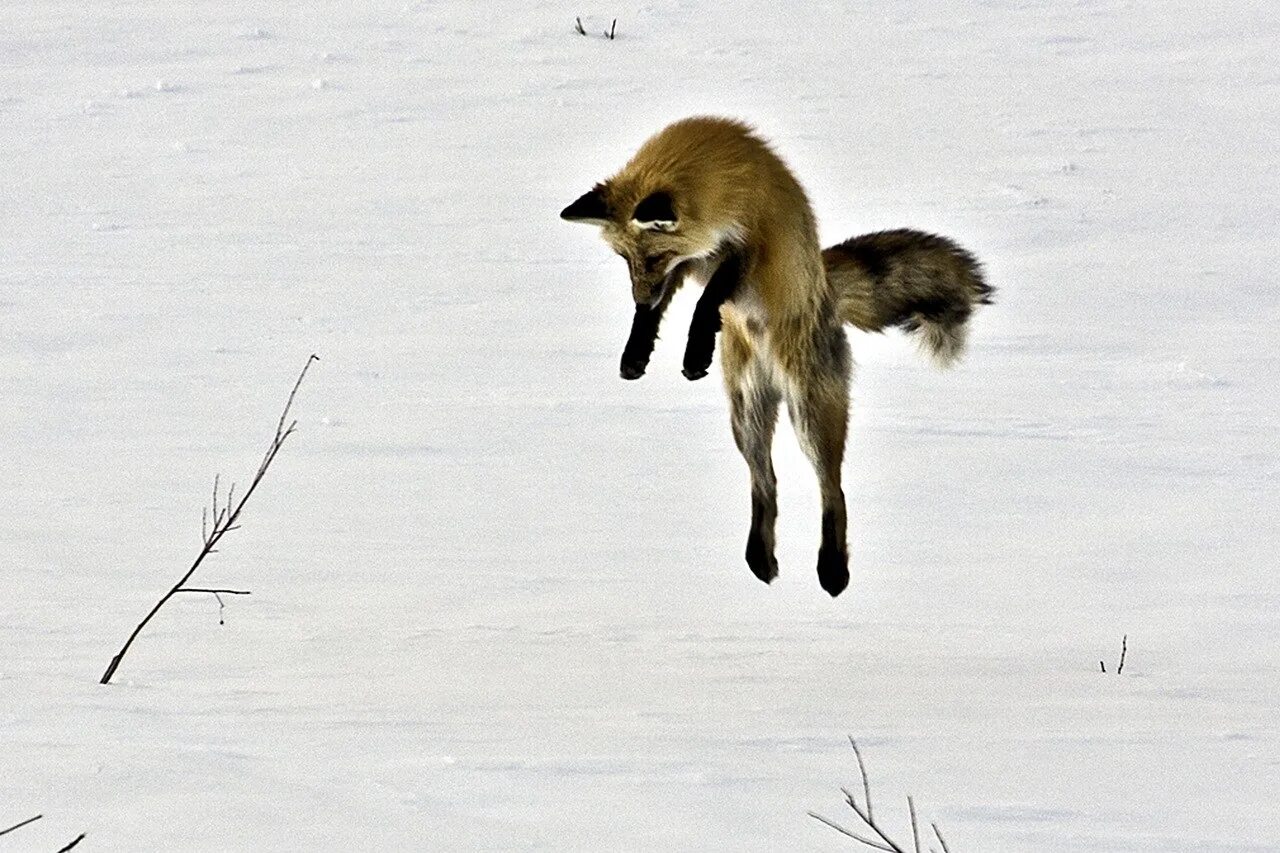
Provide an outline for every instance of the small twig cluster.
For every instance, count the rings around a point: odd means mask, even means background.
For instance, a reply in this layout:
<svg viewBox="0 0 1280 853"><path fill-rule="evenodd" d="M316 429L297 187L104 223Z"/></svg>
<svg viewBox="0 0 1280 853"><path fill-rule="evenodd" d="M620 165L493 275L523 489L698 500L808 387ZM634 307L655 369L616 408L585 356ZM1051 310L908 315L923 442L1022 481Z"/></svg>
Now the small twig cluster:
<svg viewBox="0 0 1280 853"><path fill-rule="evenodd" d="M288 398L270 445L247 489L237 501L234 482L228 489L224 501L220 507L220 478L215 476L211 508L202 509L202 549L184 575L156 604L130 635L121 649L113 658L100 680L100 684L108 684L129 648L145 626L172 597L180 593L213 594L219 603L219 623L224 624L222 595L249 595L249 590L189 587L185 585L208 555L217 553L217 545L225 534L238 528L238 520L245 505L264 477L272 462L288 437L294 432L297 422L287 420L297 392L312 362L318 360L317 356L311 355L304 366Z"/></svg>
<svg viewBox="0 0 1280 853"><path fill-rule="evenodd" d="M1122 637L1122 649L1118 664L1116 669L1115 674L1121 674L1125 663L1125 659L1127 652L1127 634ZM1099 663L1101 672L1105 674L1107 672L1104 661L1100 660Z"/></svg>
<svg viewBox="0 0 1280 853"><path fill-rule="evenodd" d="M863 845L889 853L908 853L908 849L893 840L875 819L872 806L869 781L861 752L855 740L850 735L849 740L856 757L863 790L863 803L859 803L857 797L847 788L841 788L846 804L852 809L863 825L876 836L868 837L848 829L832 820L810 811L809 816ZM913 798L908 795L907 800L911 823L913 853L922 853L918 820ZM951 852L937 824L932 822L930 825L943 853ZM937 853L937 848L930 846L931 853Z"/></svg>
<svg viewBox="0 0 1280 853"><path fill-rule="evenodd" d="M617 19L614 18L609 29L602 32L602 37L611 40L615 40L616 36L616 29ZM575 17L575 32L583 36L587 36L588 34L582 22L581 17Z"/></svg>

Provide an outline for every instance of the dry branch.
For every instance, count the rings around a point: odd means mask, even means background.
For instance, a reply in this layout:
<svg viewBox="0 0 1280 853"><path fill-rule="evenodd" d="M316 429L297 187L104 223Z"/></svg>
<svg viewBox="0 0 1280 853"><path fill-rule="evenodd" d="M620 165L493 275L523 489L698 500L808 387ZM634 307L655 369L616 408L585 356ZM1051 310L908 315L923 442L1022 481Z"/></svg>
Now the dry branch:
<svg viewBox="0 0 1280 853"><path fill-rule="evenodd" d="M29 824L41 819L44 816L41 814L36 815L36 816L29 818L7 828L0 830L0 837Z"/></svg>
<svg viewBox="0 0 1280 853"><path fill-rule="evenodd" d="M1123 669L1127 653L1127 633L1122 638L1122 650L1116 670L1117 675L1122 674ZM1101 672L1105 674L1107 672L1104 661L1099 661Z"/></svg>
<svg viewBox="0 0 1280 853"><path fill-rule="evenodd" d="M602 37L608 40L616 40L616 31L617 19L614 18L609 29L601 32ZM574 29L577 34L584 36L589 35L582 22L581 17L576 17Z"/></svg>
<svg viewBox="0 0 1280 853"><path fill-rule="evenodd" d="M59 849L56 853L66 853L76 846L86 837L84 833L82 833L65 846Z"/></svg>
<svg viewBox="0 0 1280 853"><path fill-rule="evenodd" d="M931 825L935 835L943 849L943 853L950 853L949 847L941 833L937 823L932 823Z"/></svg>
<svg viewBox="0 0 1280 853"><path fill-rule="evenodd" d="M917 817L912 796L908 795L907 799L908 803L912 829L913 843L915 853L920 853L920 841L918 828Z"/></svg>
<svg viewBox="0 0 1280 853"><path fill-rule="evenodd" d="M813 812L808 812L809 816L853 839L867 846L877 849L893 853L894 849L876 841L860 836L829 819L823 816Z"/></svg>
<svg viewBox="0 0 1280 853"><path fill-rule="evenodd" d="M296 420L286 423L297 392L312 362L318 360L317 356L311 355L304 366L286 402L271 443L248 488L236 502L234 484L228 489L226 503L219 508L219 478L215 476L211 511L202 515L203 547L183 576L156 604L134 629L120 650L113 658L100 680L100 684L108 684L115 673L122 659L144 627L173 596L182 592L201 592L215 594L250 594L246 591L184 587L186 583L193 575L207 556L217 552L216 546L226 533L239 527L236 523L246 503L261 482L275 457L296 426ZM219 596L220 614L222 603Z"/></svg>
<svg viewBox="0 0 1280 853"><path fill-rule="evenodd" d="M853 811L864 827L875 833L875 839L853 831L828 818L811 811L809 816L865 846L890 853L909 853L906 849L893 840L875 819L871 807L869 780L859 747L851 736L850 743L856 755L863 790L865 807L859 803L856 797L846 788L841 788L846 803ZM917 817L913 797L907 796L910 818L914 853L920 853L921 847ZM950 852L935 822L932 827L945 853Z"/></svg>
<svg viewBox="0 0 1280 853"><path fill-rule="evenodd" d="M218 594L247 595L251 594L251 591L242 590L220 589L204 588L184 587L176 591L182 593L204 593L218 595Z"/></svg>
<svg viewBox="0 0 1280 853"><path fill-rule="evenodd" d="M43 818L43 814L39 814L7 828L0 830L0 837ZM83 833L64 846L55 853L65 853L73 848L87 836Z"/></svg>
<svg viewBox="0 0 1280 853"><path fill-rule="evenodd" d="M870 793L869 780L861 752L852 736L849 736L849 740L855 754L863 784L864 792L864 800L868 817L873 815Z"/></svg>

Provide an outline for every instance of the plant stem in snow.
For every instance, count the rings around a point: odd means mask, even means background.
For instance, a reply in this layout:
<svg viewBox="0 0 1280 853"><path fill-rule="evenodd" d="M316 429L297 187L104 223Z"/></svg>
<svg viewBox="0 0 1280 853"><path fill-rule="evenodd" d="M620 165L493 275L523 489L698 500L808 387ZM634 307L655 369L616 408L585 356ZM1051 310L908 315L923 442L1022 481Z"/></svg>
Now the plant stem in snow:
<svg viewBox="0 0 1280 853"><path fill-rule="evenodd" d="M234 503L234 484L228 492L226 505L218 509L218 477L214 481L212 513L203 518L206 525L211 519L211 526L205 526L203 547L191 565L178 581L157 603L134 629L118 653L114 656L100 680L100 684L109 684L121 661L141 631L163 606L175 595L182 592L196 592L238 594L249 594L245 591L188 588L184 586L208 555L217 552L216 545L226 533L237 528L237 522L245 505L264 477L274 458L296 426L296 421L286 422L297 392L312 362L318 360L318 356L310 355L288 398L270 445L248 488L238 501Z"/></svg>
<svg viewBox="0 0 1280 853"><path fill-rule="evenodd" d="M854 812L865 827L875 833L878 839L861 835L835 822L812 811L808 812L809 816L834 829L864 846L890 853L908 853L905 849L893 840L875 820L871 807L869 782L861 752L854 739L850 737L850 743L855 753L863 786L865 809L847 788L842 788L846 803ZM914 853L920 853L921 847L918 819L913 797L907 796L910 818ZM935 822L932 827L944 853L951 853Z"/></svg>
<svg viewBox="0 0 1280 853"><path fill-rule="evenodd" d="M7 828L0 830L0 836L7 834L22 827L41 819L44 816L41 814L36 815L36 816L29 818Z"/></svg>
<svg viewBox="0 0 1280 853"><path fill-rule="evenodd" d="M56 853L66 853L76 846L86 837L84 833L82 833L65 846L59 849Z"/></svg>

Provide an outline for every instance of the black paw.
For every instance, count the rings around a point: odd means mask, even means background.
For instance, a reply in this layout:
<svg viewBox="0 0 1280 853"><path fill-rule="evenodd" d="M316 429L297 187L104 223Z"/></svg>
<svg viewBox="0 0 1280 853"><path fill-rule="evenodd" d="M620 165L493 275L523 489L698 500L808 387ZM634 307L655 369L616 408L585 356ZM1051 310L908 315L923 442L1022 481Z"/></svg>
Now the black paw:
<svg viewBox="0 0 1280 853"><path fill-rule="evenodd" d="M762 539L752 536L748 542L745 555L748 565L755 576L767 584L776 578L778 574L778 565L774 554L766 548Z"/></svg>
<svg viewBox="0 0 1280 853"><path fill-rule="evenodd" d="M819 552L817 568L820 586L834 598L847 588L850 577L847 564L848 560L846 553L835 548L823 547Z"/></svg>
<svg viewBox="0 0 1280 853"><path fill-rule="evenodd" d="M624 359L621 364L620 369L621 378L628 380L634 380L642 377L645 373L648 364L644 362L629 361Z"/></svg>
<svg viewBox="0 0 1280 853"><path fill-rule="evenodd" d="M704 340L698 337L691 331L691 337L683 358L682 372L685 377L691 381L700 379L706 376L714 356L714 336Z"/></svg>

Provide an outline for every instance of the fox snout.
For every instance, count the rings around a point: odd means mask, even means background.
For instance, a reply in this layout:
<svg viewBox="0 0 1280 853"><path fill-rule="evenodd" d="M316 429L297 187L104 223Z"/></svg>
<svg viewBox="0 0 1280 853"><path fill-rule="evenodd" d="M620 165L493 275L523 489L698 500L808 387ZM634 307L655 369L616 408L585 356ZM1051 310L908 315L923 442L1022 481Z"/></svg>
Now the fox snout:
<svg viewBox="0 0 1280 853"><path fill-rule="evenodd" d="M656 269L651 265L642 260L630 260L628 264L632 288L632 293L635 305L653 307L661 301L665 293L668 278L663 270Z"/></svg>
<svg viewBox="0 0 1280 853"><path fill-rule="evenodd" d="M630 265L633 298L637 306L656 307L674 292L675 287L685 274L686 265L682 264L669 272Z"/></svg>
<svg viewBox="0 0 1280 853"><path fill-rule="evenodd" d="M632 281L632 290L634 300L637 306L655 307L660 303L666 292L668 281L666 277L655 279L638 278L633 276Z"/></svg>

